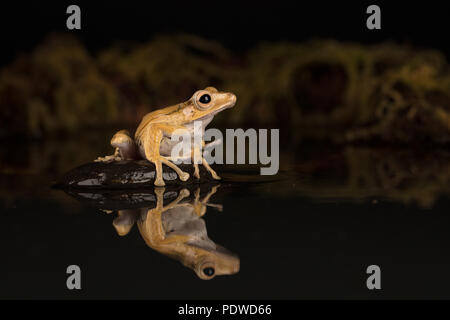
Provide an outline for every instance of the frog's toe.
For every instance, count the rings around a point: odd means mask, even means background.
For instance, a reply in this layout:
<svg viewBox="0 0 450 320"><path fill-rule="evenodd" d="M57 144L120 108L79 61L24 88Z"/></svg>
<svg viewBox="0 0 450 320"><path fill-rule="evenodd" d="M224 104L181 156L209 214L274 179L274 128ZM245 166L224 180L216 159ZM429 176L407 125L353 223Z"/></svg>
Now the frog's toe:
<svg viewBox="0 0 450 320"><path fill-rule="evenodd" d="M179 177L181 181L186 181L188 180L190 176L189 173L185 172L184 172L180 174Z"/></svg>
<svg viewBox="0 0 450 320"><path fill-rule="evenodd" d="M110 162L114 160L114 156L107 156L103 157L98 157L98 158L93 161L95 162L102 162L106 163Z"/></svg>
<svg viewBox="0 0 450 320"><path fill-rule="evenodd" d="M189 190L188 190L185 188L183 188L180 192L180 196L184 198L189 196L190 194Z"/></svg>
<svg viewBox="0 0 450 320"><path fill-rule="evenodd" d="M212 173L212 175L213 179L217 180L221 180L221 177L216 174L217 173Z"/></svg>

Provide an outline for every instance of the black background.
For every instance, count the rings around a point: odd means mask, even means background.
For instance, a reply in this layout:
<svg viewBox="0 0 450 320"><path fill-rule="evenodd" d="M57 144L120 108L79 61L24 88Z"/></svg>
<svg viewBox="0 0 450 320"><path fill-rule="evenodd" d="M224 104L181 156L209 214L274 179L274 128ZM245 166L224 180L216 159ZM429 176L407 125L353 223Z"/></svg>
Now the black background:
<svg viewBox="0 0 450 320"><path fill-rule="evenodd" d="M446 38L448 11L444 3L436 1L419 2L401 1L360 1L351 3L340 1L272 1L268 2L240 1L211 1L75 1L3 2L1 6L0 29L3 44L1 52L2 64L9 62L17 53L30 50L48 34L52 32L70 32L80 36L89 49L94 51L118 42L139 42L151 39L154 35L181 32L192 33L222 42L226 47L236 51L245 50L262 41L303 41L312 38L331 38L339 40L371 43L387 40L412 44L417 46L441 49L448 55L450 51L450 45ZM82 16L82 30L68 31L66 27L66 7L71 4L80 5ZM382 30L368 30L366 26L366 10L369 4L376 4L380 6L382 15Z"/></svg>

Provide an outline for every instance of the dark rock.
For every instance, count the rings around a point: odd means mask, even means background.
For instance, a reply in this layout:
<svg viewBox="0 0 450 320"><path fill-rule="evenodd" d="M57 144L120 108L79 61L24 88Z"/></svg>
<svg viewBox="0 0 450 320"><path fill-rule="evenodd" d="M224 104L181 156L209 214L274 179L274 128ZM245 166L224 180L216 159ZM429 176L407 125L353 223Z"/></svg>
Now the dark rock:
<svg viewBox="0 0 450 320"><path fill-rule="evenodd" d="M145 160L138 161L119 161L107 163L101 162L93 162L82 165L71 170L65 174L55 186L61 188L94 189L140 188L153 187L156 173L154 164ZM163 165L163 178L167 186L174 185L187 185L195 183L211 182L215 181L207 170L199 164L200 180L193 177L194 168L192 164L181 164L177 166L184 171L190 173L190 178L184 182L180 180L175 172L167 166Z"/></svg>

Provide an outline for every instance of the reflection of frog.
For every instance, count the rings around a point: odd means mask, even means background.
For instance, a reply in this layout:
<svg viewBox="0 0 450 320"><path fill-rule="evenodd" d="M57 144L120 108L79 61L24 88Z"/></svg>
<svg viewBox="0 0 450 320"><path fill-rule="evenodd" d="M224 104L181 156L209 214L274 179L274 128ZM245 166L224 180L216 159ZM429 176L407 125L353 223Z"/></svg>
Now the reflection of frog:
<svg viewBox="0 0 450 320"><path fill-rule="evenodd" d="M190 195L188 189L182 189L179 193L177 198L167 205L163 206L164 188L155 188L156 207L152 209L119 210L113 224L119 235L123 236L129 233L136 220L140 232L148 246L161 253L180 261L186 266L194 270L199 277L206 280L212 279L216 275L224 275L238 273L240 263L239 258L214 242L208 237L205 222L201 217L206 213L206 206L212 206L222 210L222 206L208 203L209 199L216 191L219 186L216 186L200 201L200 188L196 191L194 200L187 202L181 202Z"/></svg>
<svg viewBox="0 0 450 320"><path fill-rule="evenodd" d="M211 174L214 179L221 179L211 168L203 157L200 151L204 144L203 137L205 128L212 120L214 115L228 108L233 107L236 101L236 96L231 93L220 92L213 87L209 87L204 90L197 91L188 101L148 113L142 120L137 129L134 141L126 130L121 130L114 135L111 141L111 145L116 148L114 155L97 159L97 161L105 161L135 159L142 157L155 164L156 170L156 178L154 184L157 186L165 186L162 176L162 165L163 163L173 169L178 175L181 181L185 181L189 178L189 174L183 171L173 163L169 161L169 157L175 144L171 140L171 135L178 129L190 131L192 138L194 127L194 121L201 121L202 138L201 140L202 146L198 145L193 145L191 155L192 157L196 156ZM194 177L199 178L199 172L198 165L194 160Z"/></svg>

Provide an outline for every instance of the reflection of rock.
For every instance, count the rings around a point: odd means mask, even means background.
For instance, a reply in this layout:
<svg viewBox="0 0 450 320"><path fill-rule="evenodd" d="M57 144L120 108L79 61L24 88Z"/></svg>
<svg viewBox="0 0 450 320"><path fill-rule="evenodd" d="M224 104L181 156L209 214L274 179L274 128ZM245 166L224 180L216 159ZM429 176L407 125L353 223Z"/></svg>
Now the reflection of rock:
<svg viewBox="0 0 450 320"><path fill-rule="evenodd" d="M91 190L67 189L66 192L81 202L100 209L113 210L121 210L148 207L148 208L155 207L156 203L156 198L151 189L137 190L132 189L128 190L119 189L117 190L109 190L95 189ZM167 200L175 199L177 195L177 190L172 191L166 191L164 195L164 199Z"/></svg>
<svg viewBox="0 0 450 320"><path fill-rule="evenodd" d="M121 210L141 208L154 208L156 205L156 197L154 194L154 186L149 187L136 189L137 188L121 189L101 189L103 188L87 189L69 188L65 189L65 192L84 204L90 205L99 209L114 210ZM164 197L164 201L173 201L177 196L181 189L186 189L193 195L200 186L201 192L206 192L218 184L218 182L212 182L210 183L184 185L170 185L165 187Z"/></svg>
<svg viewBox="0 0 450 320"><path fill-rule="evenodd" d="M122 161L106 163L98 162L93 162L82 165L69 171L62 177L57 186L64 188L77 188L81 189L104 188L120 188L153 187L155 176L155 167L153 163L144 160L140 161ZM200 164L200 180L193 178L194 169L192 164L180 164L179 167L190 174L190 178L185 182L181 181L173 170L163 164L163 179L167 185L189 184L209 181L213 181L209 173Z"/></svg>
<svg viewBox="0 0 450 320"><path fill-rule="evenodd" d="M70 189L66 191L84 203L88 203L109 213L117 210L117 217L113 220L113 225L119 235L126 236L136 223L144 240L149 247L180 262L187 267L192 269L200 279L208 280L218 275L229 275L239 272L240 266L239 257L217 244L208 237L206 224L203 218L208 207L214 207L221 211L222 205L209 203L211 197L216 193L219 185L215 184L202 184L201 187L206 194L202 199L200 186L189 185L185 188L181 186L169 186L165 188L157 188L133 190L86 190Z"/></svg>

